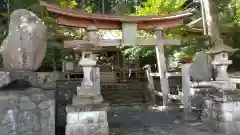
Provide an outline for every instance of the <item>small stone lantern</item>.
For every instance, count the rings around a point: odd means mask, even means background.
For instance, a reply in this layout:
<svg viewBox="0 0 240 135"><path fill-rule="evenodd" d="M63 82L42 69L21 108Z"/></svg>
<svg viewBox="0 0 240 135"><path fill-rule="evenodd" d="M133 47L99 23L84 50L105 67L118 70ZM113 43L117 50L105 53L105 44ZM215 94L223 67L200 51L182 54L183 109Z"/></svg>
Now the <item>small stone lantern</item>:
<svg viewBox="0 0 240 135"><path fill-rule="evenodd" d="M81 66L82 66L84 75L83 81L81 82L81 86L79 87L77 87L77 96L95 96L97 95L97 91L94 88L94 86L91 73L94 66L96 66L96 61L91 58L95 57L91 55L95 55L90 51L85 51L83 52L82 53L82 58L79 62L78 64Z"/></svg>
<svg viewBox="0 0 240 135"><path fill-rule="evenodd" d="M212 57L212 61L211 63L214 67L217 73L215 77L215 80L218 81L228 81L230 80L227 72L228 65L232 64L232 60L229 60L229 54L233 54L237 49L235 49L231 47L224 44L222 39L218 39L215 43L216 45L206 53L210 54Z"/></svg>

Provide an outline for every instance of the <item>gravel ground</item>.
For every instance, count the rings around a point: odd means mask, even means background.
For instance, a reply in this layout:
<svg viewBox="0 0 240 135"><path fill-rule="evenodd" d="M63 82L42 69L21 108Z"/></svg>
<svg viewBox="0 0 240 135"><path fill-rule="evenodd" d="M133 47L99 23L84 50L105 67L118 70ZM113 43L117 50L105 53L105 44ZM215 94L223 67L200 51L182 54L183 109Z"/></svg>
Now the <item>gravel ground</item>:
<svg viewBox="0 0 240 135"><path fill-rule="evenodd" d="M207 127L208 126L203 124L198 120L196 120L195 114L191 114L191 120L186 121L185 119L184 121L184 114L182 109L177 108L173 109L169 109L166 111L162 111L159 109L154 109L151 107L143 106L139 107L111 107L111 109L109 109L108 118L109 125L110 131L110 135L226 135L224 134L215 132Z"/></svg>

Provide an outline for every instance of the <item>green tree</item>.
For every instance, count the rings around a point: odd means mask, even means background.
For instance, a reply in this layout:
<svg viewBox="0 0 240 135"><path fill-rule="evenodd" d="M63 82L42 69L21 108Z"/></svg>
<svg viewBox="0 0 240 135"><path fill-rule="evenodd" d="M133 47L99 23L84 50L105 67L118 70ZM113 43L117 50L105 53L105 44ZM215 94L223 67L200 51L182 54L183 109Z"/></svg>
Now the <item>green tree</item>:
<svg viewBox="0 0 240 135"><path fill-rule="evenodd" d="M160 16L162 15L166 15L173 12L177 12L181 10L184 4L184 0L147 0L140 5L141 6L136 6L136 13L129 15L147 16L156 15ZM144 60L145 59L156 59L155 55L155 49L154 47L150 47L138 46L137 45L132 48L129 48L124 50L124 54L126 55L129 60L134 60L139 58ZM176 27L178 28L167 29L169 30L164 30L164 36L167 37L177 37L177 38L181 37L181 30L185 29L182 27ZM138 33L138 37L143 38L152 38L154 35L154 31L150 31L144 32L145 31L141 31ZM167 51L166 55L173 55L174 51L175 53L176 48L170 48L168 47L166 53Z"/></svg>

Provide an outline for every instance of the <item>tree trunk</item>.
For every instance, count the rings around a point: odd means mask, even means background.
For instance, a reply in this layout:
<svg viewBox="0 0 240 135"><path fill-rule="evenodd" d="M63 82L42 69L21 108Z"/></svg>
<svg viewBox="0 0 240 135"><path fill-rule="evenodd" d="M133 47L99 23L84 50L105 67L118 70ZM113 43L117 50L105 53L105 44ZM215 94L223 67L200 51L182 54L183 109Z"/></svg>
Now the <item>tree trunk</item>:
<svg viewBox="0 0 240 135"><path fill-rule="evenodd" d="M205 16L207 18L205 18L207 26L207 35L209 35L211 40L211 42L214 46L215 41L219 38L220 38L219 22L217 6L218 4L217 5L217 0L203 0L202 3L202 7L203 5L205 15L203 17Z"/></svg>

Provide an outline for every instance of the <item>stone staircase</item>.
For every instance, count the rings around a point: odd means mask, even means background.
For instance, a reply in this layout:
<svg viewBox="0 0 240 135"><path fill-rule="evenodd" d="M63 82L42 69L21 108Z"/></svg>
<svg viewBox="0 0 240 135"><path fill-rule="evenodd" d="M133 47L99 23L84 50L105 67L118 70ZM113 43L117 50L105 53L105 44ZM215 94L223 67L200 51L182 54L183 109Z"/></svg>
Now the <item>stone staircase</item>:
<svg viewBox="0 0 240 135"><path fill-rule="evenodd" d="M124 106L135 105L139 105L147 103L149 100L147 85L147 83L145 82L134 81L136 82L129 81L128 82L116 83L102 83L101 86L101 92L104 99L107 102L111 105Z"/></svg>

